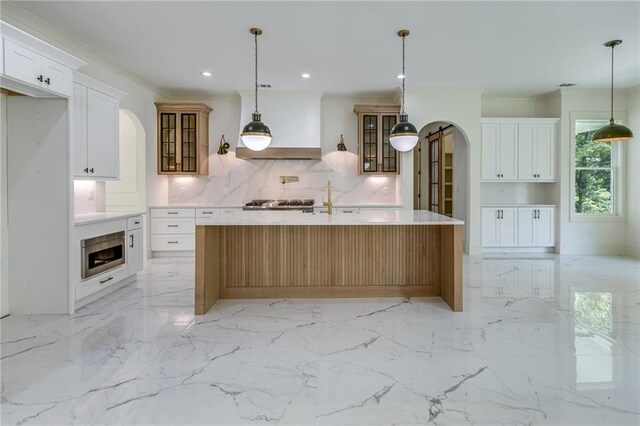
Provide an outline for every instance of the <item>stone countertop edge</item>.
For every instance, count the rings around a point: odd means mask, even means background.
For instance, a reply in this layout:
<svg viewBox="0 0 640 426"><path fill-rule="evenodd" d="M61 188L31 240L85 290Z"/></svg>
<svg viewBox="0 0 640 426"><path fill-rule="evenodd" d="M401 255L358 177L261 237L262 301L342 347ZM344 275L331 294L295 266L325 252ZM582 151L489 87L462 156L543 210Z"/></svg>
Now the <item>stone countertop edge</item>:
<svg viewBox="0 0 640 426"><path fill-rule="evenodd" d="M79 226L108 221L138 216L147 214L144 212L101 212L97 213L91 213L78 215L74 216L74 226Z"/></svg>
<svg viewBox="0 0 640 426"><path fill-rule="evenodd" d="M427 211L391 210L393 211L380 211L362 212L357 215L350 215L338 214L329 216L325 213L319 214L308 213L290 214L285 215L276 211L262 212L258 215L253 212L239 212L231 216L219 216L215 218L200 219L196 220L196 226L202 225L255 226L263 225L268 226L307 225L339 225L343 226L356 225L464 225L463 221Z"/></svg>

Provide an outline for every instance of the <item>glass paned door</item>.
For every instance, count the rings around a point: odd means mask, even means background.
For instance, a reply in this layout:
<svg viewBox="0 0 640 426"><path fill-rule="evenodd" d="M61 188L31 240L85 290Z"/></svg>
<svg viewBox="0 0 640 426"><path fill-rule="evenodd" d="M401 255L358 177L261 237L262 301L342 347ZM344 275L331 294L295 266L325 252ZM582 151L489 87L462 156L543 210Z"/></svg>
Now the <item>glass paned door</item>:
<svg viewBox="0 0 640 426"><path fill-rule="evenodd" d="M429 144L429 190L429 210L436 213L440 213L440 195L439 191L440 177L440 132L439 132L428 140Z"/></svg>
<svg viewBox="0 0 640 426"><path fill-rule="evenodd" d="M363 131L363 145L364 153L362 161L363 161L363 172L378 172L378 158L378 119L377 115L364 115L362 120L363 126L362 133Z"/></svg>
<svg viewBox="0 0 640 426"><path fill-rule="evenodd" d="M161 151L161 172L174 172L178 171L177 160L176 125L176 113L160 113Z"/></svg>
<svg viewBox="0 0 640 426"><path fill-rule="evenodd" d="M197 139L196 138L196 113L181 113L181 166L182 164L181 171L186 172L191 172L195 173L197 171L196 160Z"/></svg>
<svg viewBox="0 0 640 426"><path fill-rule="evenodd" d="M397 152L390 143L389 139L389 135L392 128L396 123L396 115L384 115L382 118L382 172L397 172Z"/></svg>

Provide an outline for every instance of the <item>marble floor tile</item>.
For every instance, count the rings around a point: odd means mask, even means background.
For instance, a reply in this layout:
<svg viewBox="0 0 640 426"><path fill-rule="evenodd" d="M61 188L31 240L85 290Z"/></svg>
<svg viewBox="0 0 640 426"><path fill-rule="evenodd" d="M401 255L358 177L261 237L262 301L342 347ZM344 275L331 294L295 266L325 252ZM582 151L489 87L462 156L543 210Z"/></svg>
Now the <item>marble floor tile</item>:
<svg viewBox="0 0 640 426"><path fill-rule="evenodd" d="M196 425L205 424L228 425L260 424L283 425L393 425L447 424L640 425L640 260L602 256L574 257L548 255L531 257L465 257L465 312L455 314L438 298L222 300L206 316L193 316L194 282L193 259L152 259L135 282L70 315L10 316L0 321L1 424L5 425Z"/></svg>

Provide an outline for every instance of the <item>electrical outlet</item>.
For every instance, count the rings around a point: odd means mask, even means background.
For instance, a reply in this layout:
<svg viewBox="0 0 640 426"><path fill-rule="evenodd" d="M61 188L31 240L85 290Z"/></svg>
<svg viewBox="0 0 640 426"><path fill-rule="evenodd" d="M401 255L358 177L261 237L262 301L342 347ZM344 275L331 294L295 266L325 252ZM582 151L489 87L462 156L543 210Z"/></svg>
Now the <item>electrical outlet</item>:
<svg viewBox="0 0 640 426"><path fill-rule="evenodd" d="M230 192L230 188L226 187L224 187L223 190L224 195L229 195L231 191Z"/></svg>
<svg viewBox="0 0 640 426"><path fill-rule="evenodd" d="M385 185L382 189L382 191L383 195L387 195L388 193L388 187L386 186Z"/></svg>
<svg viewBox="0 0 640 426"><path fill-rule="evenodd" d="M183 197L186 193L186 190L184 186L181 186L180 189L180 193Z"/></svg>
<svg viewBox="0 0 640 426"><path fill-rule="evenodd" d="M89 201L93 201L95 198L95 188L88 188L87 193L87 200Z"/></svg>

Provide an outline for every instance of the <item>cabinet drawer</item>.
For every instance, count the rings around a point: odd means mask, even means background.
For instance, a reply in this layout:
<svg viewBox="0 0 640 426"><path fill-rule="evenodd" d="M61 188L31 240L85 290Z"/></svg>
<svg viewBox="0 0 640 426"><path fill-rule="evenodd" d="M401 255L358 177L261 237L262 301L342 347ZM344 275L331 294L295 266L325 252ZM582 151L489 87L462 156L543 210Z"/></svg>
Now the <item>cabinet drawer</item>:
<svg viewBox="0 0 640 426"><path fill-rule="evenodd" d="M338 208L334 210L336 213L345 214L352 214L359 213L361 209L357 208Z"/></svg>
<svg viewBox="0 0 640 426"><path fill-rule="evenodd" d="M191 251L195 250L195 235L181 234L183 235L152 235L151 246L152 251Z"/></svg>
<svg viewBox="0 0 640 426"><path fill-rule="evenodd" d="M196 209L196 218L206 218L218 215L221 211L219 209L207 208L200 208Z"/></svg>
<svg viewBox="0 0 640 426"><path fill-rule="evenodd" d="M195 219L188 218L176 219L152 219L152 228L151 230L152 234L195 234Z"/></svg>
<svg viewBox="0 0 640 426"><path fill-rule="evenodd" d="M127 230L132 230L141 228L143 226L142 217L143 216L134 216L136 217L131 217L127 219Z"/></svg>
<svg viewBox="0 0 640 426"><path fill-rule="evenodd" d="M75 300L79 300L101 290L119 282L126 278L128 274L128 268L126 264L119 267L96 276L80 282L76 285Z"/></svg>
<svg viewBox="0 0 640 426"><path fill-rule="evenodd" d="M151 209L151 218L161 218L180 217L184 217L195 218L195 209L191 208L178 208L174 209L164 208L158 209Z"/></svg>

